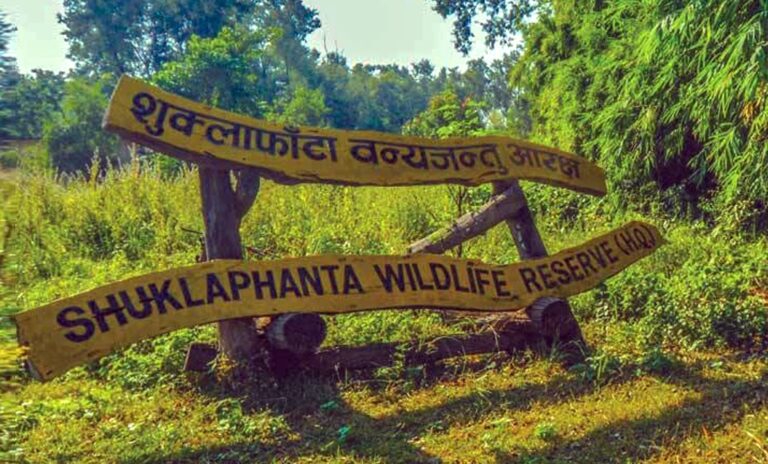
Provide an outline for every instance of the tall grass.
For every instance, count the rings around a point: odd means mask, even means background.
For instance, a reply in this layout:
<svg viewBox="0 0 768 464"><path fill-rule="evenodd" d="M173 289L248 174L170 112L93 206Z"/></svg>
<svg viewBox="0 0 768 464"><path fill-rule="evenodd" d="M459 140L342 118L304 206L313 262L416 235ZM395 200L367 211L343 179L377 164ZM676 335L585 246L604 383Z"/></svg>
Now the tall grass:
<svg viewBox="0 0 768 464"><path fill-rule="evenodd" d="M58 178L42 173L19 176L14 189L6 193L4 215L11 231L6 244L2 275L7 289L0 299L0 313L12 313L133 275L193 263L200 251L199 236L191 231L202 231L197 173L190 169L170 178L157 170L132 168L124 170L108 170L101 176ZM702 224L669 221L635 212L621 213L606 200L590 200L546 187L527 187L541 232L551 253L576 244L630 219L644 219L660 225L672 243L596 289L574 299L577 316L583 320L626 321L638 324L643 340L652 344L669 343L690 347L724 345L756 346L765 330L765 303L758 294L768 281L768 244L765 238L745 238L724 230L713 233ZM457 213L446 187L358 188L315 185L284 186L265 181L254 206L243 221L243 243L254 250L247 259L270 259L326 253L401 254L409 243L448 223ZM444 325L433 312L384 312L331 317L329 343L359 343L427 336L457 330ZM519 259L507 228L501 225L465 245L462 256L498 263L511 263ZM209 337L205 330L194 333ZM476 193L483 198L483 186Z"/></svg>

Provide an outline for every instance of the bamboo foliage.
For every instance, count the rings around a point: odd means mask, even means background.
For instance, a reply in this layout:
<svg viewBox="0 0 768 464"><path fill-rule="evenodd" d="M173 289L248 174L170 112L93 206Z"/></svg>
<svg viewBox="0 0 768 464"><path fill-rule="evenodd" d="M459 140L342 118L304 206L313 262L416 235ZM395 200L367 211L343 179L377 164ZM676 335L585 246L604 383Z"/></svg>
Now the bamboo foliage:
<svg viewBox="0 0 768 464"><path fill-rule="evenodd" d="M512 83L525 89L531 102L535 138L598 160L608 173L614 187L632 189L652 181L661 189L678 188L693 192L696 199L716 192L726 202L737 200L755 201L768 196L768 178L764 170L768 163L766 95L768 91L767 41L768 7L758 0L732 1L623 0L608 2L587 2L565 0L553 2L552 13L544 14L526 31L526 51L511 78Z"/></svg>

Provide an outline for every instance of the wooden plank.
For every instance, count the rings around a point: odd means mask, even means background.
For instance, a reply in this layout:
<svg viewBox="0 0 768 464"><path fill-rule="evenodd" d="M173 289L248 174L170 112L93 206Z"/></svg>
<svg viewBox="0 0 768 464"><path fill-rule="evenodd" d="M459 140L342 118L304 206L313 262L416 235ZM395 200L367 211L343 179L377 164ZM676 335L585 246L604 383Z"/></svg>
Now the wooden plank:
<svg viewBox="0 0 768 464"><path fill-rule="evenodd" d="M519 188L511 188L495 195L484 205L476 211L465 214L448 227L440 230L412 244L408 248L409 254L428 253L441 254L454 247L470 239L483 234L508 217L515 215L525 205L516 193Z"/></svg>
<svg viewBox="0 0 768 464"><path fill-rule="evenodd" d="M663 240L656 229L644 223L632 222L623 227L552 256L502 266L429 254L402 256L317 256L267 261L217 260L126 279L14 316L21 343L29 346L28 357L42 378L50 378L84 362L97 359L116 349L147 338L179 329L217 321L300 312L323 314L336 314L374 309L423 308L489 311L508 311L528 306L544 296L567 297L587 290L662 246ZM238 238L228 234L220 243L216 237L232 228L231 217L221 218L221 211L215 211L208 217L210 233L214 239L208 253L235 253ZM251 346L250 322L243 322L244 345ZM243 350L234 345L236 356L251 356L250 348ZM216 230L229 222L223 233Z"/></svg>
<svg viewBox="0 0 768 464"><path fill-rule="evenodd" d="M557 149L501 136L490 136L437 140L366 131L345 131L307 127L287 127L212 108L167 92L123 75L112 97L104 122L105 129L169 155L222 169L245 165L260 169L262 174L283 182L316 182L352 185L420 185L446 183L470 185L521 178L595 195L605 195L605 176L600 168L588 160Z"/></svg>
<svg viewBox="0 0 768 464"><path fill-rule="evenodd" d="M505 191L509 197L519 205L515 213L505 218L505 221L509 228L520 255L521 259L531 259L545 257L547 256L547 250L537 229L526 199L524 192L517 181L511 181L507 182L497 182L493 184L494 195Z"/></svg>
<svg viewBox="0 0 768 464"><path fill-rule="evenodd" d="M184 368L185 371L198 372L207 372L211 367L211 363L215 360L218 355L218 349L216 345L196 342L189 345L185 359Z"/></svg>

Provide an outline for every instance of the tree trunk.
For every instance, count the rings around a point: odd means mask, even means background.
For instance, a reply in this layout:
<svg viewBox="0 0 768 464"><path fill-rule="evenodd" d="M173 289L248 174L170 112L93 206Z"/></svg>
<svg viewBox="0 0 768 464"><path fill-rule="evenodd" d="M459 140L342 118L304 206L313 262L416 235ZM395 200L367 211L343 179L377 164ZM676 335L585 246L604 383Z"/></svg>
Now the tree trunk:
<svg viewBox="0 0 768 464"><path fill-rule="evenodd" d="M199 174L205 230L206 260L223 259L243 259L239 228L242 215L246 211L232 187L229 170L218 170L200 166ZM218 322L219 342L221 351L235 362L246 362L252 359L257 350L257 333L254 321L250 318L241 318ZM254 193L249 201L253 201Z"/></svg>

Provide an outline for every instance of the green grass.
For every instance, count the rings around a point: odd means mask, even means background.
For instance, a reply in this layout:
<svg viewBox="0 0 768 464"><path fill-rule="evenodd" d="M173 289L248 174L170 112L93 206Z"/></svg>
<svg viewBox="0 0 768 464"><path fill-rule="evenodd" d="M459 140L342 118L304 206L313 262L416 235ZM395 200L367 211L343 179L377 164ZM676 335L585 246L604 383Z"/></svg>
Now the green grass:
<svg viewBox="0 0 768 464"><path fill-rule="evenodd" d="M629 360L605 382L597 383L545 359L514 358L494 367L486 362L479 371L460 364L456 373L406 388L396 382L378 383L372 380L300 379L275 385L262 376L230 385L215 384L211 378L190 377L173 389L161 384L137 391L76 375L45 384L34 383L3 394L3 399L12 405L5 434L8 456L32 462L234 462L602 462L763 462L768 422L765 362L740 362L712 354L694 354L677 361L674 369L663 375L643 373Z"/></svg>
<svg viewBox="0 0 768 464"><path fill-rule="evenodd" d="M583 363L566 370L556 362L557 353L523 353L510 357L458 359L440 373L422 369L384 369L355 378L302 378L277 382L261 371L240 378L224 370L204 375L184 374L181 369L186 346L193 341L212 341L216 335L212 326L181 331L144 342L45 384L31 381L18 367L19 356L10 322L0 319L0 460L30 462L574 462L762 462L767 459L766 361L759 348L766 331L764 290L768 285L768 244L764 236L744 236L726 227L671 220L661 213L619 212L608 199L588 200L555 190L526 185L546 244L553 253L635 218L658 224L671 243L594 290L572 300L594 354ZM0 225L13 231L0 244L4 260L0 275L0 315L9 314L125 277L193 262L200 250L197 236L182 229L202 230L195 172L184 172L178 179L136 169L109 173L102 182L24 174L0 182ZM288 187L267 182L242 227L243 242L257 250L248 259L267 259L323 253L402 253L408 243L433 231L457 215L444 187L382 189L307 185ZM378 311L329 318L328 345L408 340L460 332L463 326L444 323L437 313L425 311ZM507 228L499 227L465 245L462 255L500 264L518 260ZM489 193L486 187L473 191L473 202L482 203Z"/></svg>

